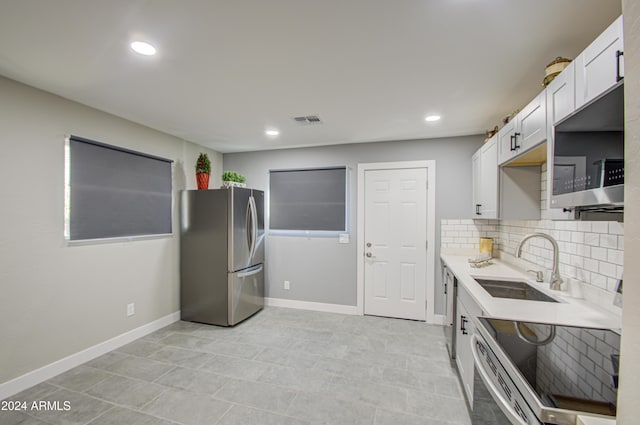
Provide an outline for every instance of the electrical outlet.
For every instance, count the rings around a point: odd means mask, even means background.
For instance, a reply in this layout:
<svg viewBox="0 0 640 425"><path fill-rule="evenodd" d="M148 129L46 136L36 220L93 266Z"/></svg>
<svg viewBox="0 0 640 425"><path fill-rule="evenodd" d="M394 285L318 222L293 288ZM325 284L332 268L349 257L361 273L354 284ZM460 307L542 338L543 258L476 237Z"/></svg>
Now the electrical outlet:
<svg viewBox="0 0 640 425"><path fill-rule="evenodd" d="M135 303L129 303L131 304L127 304L127 316L131 316L135 314Z"/></svg>
<svg viewBox="0 0 640 425"><path fill-rule="evenodd" d="M290 290L290 281L285 280L284 283L284 289L286 290Z"/></svg>

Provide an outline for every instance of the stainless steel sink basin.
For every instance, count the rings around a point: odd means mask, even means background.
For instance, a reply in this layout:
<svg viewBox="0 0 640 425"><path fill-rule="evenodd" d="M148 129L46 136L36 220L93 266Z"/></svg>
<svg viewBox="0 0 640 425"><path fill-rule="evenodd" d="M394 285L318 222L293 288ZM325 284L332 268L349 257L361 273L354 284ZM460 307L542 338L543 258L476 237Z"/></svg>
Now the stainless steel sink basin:
<svg viewBox="0 0 640 425"><path fill-rule="evenodd" d="M549 302L557 303L558 301L550 297L526 283L521 281L496 280L484 279L475 279L491 296L501 298Z"/></svg>

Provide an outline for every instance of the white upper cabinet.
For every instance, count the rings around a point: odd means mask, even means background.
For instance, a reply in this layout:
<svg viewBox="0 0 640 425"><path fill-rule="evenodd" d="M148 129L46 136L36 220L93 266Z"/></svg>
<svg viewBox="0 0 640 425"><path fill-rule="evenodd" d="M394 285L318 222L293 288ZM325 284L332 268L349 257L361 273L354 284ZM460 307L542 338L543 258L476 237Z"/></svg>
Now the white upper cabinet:
<svg viewBox="0 0 640 425"><path fill-rule="evenodd" d="M480 212L479 211L481 204L482 175L481 168L481 153L482 147L476 151L472 157L472 196L473 212L474 216L479 216Z"/></svg>
<svg viewBox="0 0 640 425"><path fill-rule="evenodd" d="M571 62L571 64L560 73L547 87L547 111L548 129L552 130L554 125L570 114L575 111L576 107L575 100L575 78L574 74L575 66L575 62ZM551 130L546 137L550 137L552 132Z"/></svg>
<svg viewBox="0 0 640 425"><path fill-rule="evenodd" d="M547 86L547 158L553 158L554 152L554 125L576 110L575 99L575 61L568 66ZM551 196L553 188L553 160L547 162L548 168L546 172L547 177L544 192L545 208L542 212L542 219L563 220L568 220L575 219L571 211L555 208L551 208Z"/></svg>
<svg viewBox="0 0 640 425"><path fill-rule="evenodd" d="M498 172L499 170L497 162L497 136L494 136L479 149L472 157L472 172L473 180L472 184L473 192L473 213L475 218L486 219L493 219L498 218Z"/></svg>
<svg viewBox="0 0 640 425"><path fill-rule="evenodd" d="M546 95L546 90L543 90L524 108L508 123L502 128L498 134L499 156L499 165L504 164L523 153L538 145L547 139Z"/></svg>
<svg viewBox="0 0 640 425"><path fill-rule="evenodd" d="M518 114L519 133L516 137L516 142L517 148L523 152L545 141L547 136L546 121L546 93L544 90Z"/></svg>
<svg viewBox="0 0 640 425"><path fill-rule="evenodd" d="M497 134L498 140L499 154L499 158L498 162L501 164L507 161L515 156L515 150L514 139L516 131L516 116L511 121L504 126Z"/></svg>
<svg viewBox="0 0 640 425"><path fill-rule="evenodd" d="M624 75L623 34L623 24L622 15L616 20L575 59L575 92L576 108L580 107L604 92L622 79Z"/></svg>

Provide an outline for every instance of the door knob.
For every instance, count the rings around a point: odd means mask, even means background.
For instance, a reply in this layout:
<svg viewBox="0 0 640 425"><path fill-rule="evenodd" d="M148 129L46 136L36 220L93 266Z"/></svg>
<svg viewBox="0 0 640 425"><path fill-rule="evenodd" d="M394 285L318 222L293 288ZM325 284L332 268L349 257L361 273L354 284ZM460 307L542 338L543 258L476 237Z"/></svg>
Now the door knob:
<svg viewBox="0 0 640 425"><path fill-rule="evenodd" d="M368 242L367 244L366 242L366 246L368 247L371 247L372 245L372 244Z"/></svg>
<svg viewBox="0 0 640 425"><path fill-rule="evenodd" d="M366 258L367 257L371 258L372 257L372 253L371 252L367 252L366 254Z"/></svg>

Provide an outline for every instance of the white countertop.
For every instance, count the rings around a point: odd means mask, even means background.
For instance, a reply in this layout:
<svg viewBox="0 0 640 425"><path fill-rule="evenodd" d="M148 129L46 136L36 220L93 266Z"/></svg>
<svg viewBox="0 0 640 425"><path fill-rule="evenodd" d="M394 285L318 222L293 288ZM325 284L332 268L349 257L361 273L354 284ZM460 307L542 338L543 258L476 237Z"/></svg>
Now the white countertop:
<svg viewBox="0 0 640 425"><path fill-rule="evenodd" d="M591 417L583 416L579 416L578 419L577 425L614 425L616 424L616 420L611 419Z"/></svg>
<svg viewBox="0 0 640 425"><path fill-rule="evenodd" d="M469 255L458 255L442 254L441 259L458 279L458 286L462 285L471 296L481 307L485 316L501 319L585 327L605 328L619 330L621 326L621 317L617 315L583 299L571 296L567 291L550 291L548 283L536 283L532 275L516 268L500 260L492 259L493 264L480 268L472 268L468 262ZM473 277L495 279L524 280L533 287L559 301L558 303L510 299L493 297L476 282Z"/></svg>

